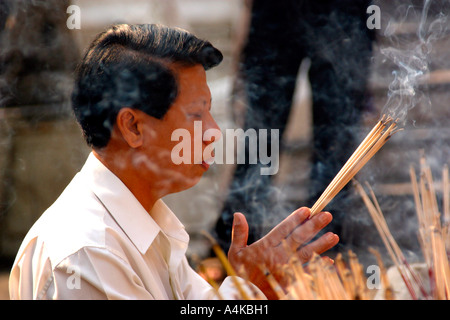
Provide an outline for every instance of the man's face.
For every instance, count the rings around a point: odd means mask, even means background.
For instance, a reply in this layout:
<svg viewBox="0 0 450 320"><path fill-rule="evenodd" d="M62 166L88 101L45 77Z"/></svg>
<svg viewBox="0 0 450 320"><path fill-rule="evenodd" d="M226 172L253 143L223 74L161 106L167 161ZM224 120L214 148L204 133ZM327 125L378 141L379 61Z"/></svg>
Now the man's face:
<svg viewBox="0 0 450 320"><path fill-rule="evenodd" d="M210 112L211 108L211 94L206 81L206 72L200 64L193 67L179 67L175 68L178 84L178 96L166 114L161 120L145 114L143 123L144 137L144 143L134 158L134 165L139 166L143 176L153 179L157 177L160 183L159 188L167 188L167 193L182 191L195 185L200 179L204 172L208 170L209 166L206 162L211 159L204 159L203 152L206 147L212 141L203 141L203 133L209 129L219 129ZM185 133L189 132L190 141L183 141L184 145L189 145L191 155L189 163L175 164L171 156L176 146L180 144L179 140L172 141L173 131L181 129ZM194 150L194 140L201 141L201 153ZM194 124L198 127L195 132L198 136L194 136ZM201 122L201 132L198 126Z"/></svg>

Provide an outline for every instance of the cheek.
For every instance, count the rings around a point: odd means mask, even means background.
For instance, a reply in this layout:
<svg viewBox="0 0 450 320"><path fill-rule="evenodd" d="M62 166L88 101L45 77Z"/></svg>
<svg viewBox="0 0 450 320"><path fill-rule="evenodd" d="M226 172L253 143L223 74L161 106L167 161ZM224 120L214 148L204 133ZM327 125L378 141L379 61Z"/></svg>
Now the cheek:
<svg viewBox="0 0 450 320"><path fill-rule="evenodd" d="M172 135L171 136L173 140L166 144L164 148L170 150L171 156L172 161L176 164L184 163L185 164L194 164L201 165L203 160L203 156L205 145L202 139L203 135L201 130L196 130L192 131L185 129L180 129Z"/></svg>
<svg viewBox="0 0 450 320"><path fill-rule="evenodd" d="M194 186L199 182L201 178L203 173L199 165L192 165L184 164L176 165L172 164L171 166L167 168L164 172L164 180L166 180L171 187L174 192L178 192L186 190Z"/></svg>
<svg viewBox="0 0 450 320"><path fill-rule="evenodd" d="M203 153L202 130L196 130L191 122L191 127L186 126L177 128L172 125L163 129L158 131L159 134L149 135L150 138L146 141L145 147L141 150L144 158L148 159L149 163L146 165L147 169L157 170L157 174L172 182L180 185L191 186L196 184L201 177L204 171L201 165L203 158Z"/></svg>

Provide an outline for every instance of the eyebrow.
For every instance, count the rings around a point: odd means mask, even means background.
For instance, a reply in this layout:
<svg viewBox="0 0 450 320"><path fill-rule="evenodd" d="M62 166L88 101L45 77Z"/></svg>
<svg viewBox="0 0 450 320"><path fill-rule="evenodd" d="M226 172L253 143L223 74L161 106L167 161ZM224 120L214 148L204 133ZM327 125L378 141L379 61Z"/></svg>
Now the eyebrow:
<svg viewBox="0 0 450 320"><path fill-rule="evenodd" d="M194 102L189 105L190 108L194 108L202 106L203 107L205 107L208 103L206 99L203 99L197 102ZM212 107L212 98L210 98L208 111L211 111Z"/></svg>
<svg viewBox="0 0 450 320"><path fill-rule="evenodd" d="M212 106L212 97L211 97L209 102L209 106L208 110L211 110ZM208 101L207 103L207 100L203 100L202 102L203 106L207 105Z"/></svg>

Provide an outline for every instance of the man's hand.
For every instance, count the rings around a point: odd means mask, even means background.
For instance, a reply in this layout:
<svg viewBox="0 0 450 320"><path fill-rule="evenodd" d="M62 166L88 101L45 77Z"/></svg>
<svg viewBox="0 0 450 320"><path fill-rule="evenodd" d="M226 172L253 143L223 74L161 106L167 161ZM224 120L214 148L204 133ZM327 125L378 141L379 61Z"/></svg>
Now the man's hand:
<svg viewBox="0 0 450 320"><path fill-rule="evenodd" d="M330 232L325 234L313 242L308 242L322 229L332 221L332 215L328 212L322 212L309 219L311 209L303 207L295 211L273 229L265 236L251 245L247 246L248 233L248 224L243 214L235 212L234 217L232 233L232 242L228 254L229 261L237 272L243 270L250 281L259 287L266 295L270 299L277 297L267 282L266 278L260 268L262 266L266 268L279 282L282 286L287 284L283 278L280 266L288 262L288 260L294 252L302 263L309 261L314 252L320 254L328 250L337 244L339 240L338 236ZM291 249L288 251L286 246Z"/></svg>

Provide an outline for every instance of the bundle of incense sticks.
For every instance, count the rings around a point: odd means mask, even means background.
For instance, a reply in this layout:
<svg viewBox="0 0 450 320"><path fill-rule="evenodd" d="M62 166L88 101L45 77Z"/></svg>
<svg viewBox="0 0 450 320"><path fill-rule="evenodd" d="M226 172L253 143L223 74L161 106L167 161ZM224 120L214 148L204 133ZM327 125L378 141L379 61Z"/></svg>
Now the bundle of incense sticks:
<svg viewBox="0 0 450 320"><path fill-rule="evenodd" d="M315 253L311 260L304 266L294 254L289 260L287 264L278 266L283 272L288 284L283 288L265 266L260 266L261 270L265 274L267 281L280 300L368 300L373 298L374 292L368 289L367 283L367 279L364 274L363 267L359 262L355 253L348 251L348 264L344 260L342 254L338 254L334 263L329 259L324 259ZM204 233L212 243L212 248L221 262L228 275L236 275L227 258L222 250L215 240L210 235L205 232ZM239 282L235 280L234 284L239 294L238 299L252 300L264 298L255 293L249 295ZM389 287L385 269L380 261L381 278L386 287ZM214 289L218 289L218 284L208 279ZM217 298L222 299L221 295L217 291ZM373 253L379 256L379 253L373 250ZM241 276L245 277L245 273L240 272ZM392 293L388 299L393 298Z"/></svg>
<svg viewBox="0 0 450 320"><path fill-rule="evenodd" d="M394 133L398 132L397 123L393 118L383 115L382 117L361 143L322 194L311 209L311 217L322 211L325 207L345 186L380 149Z"/></svg>
<svg viewBox="0 0 450 320"><path fill-rule="evenodd" d="M426 290L422 280L407 261L391 233L373 191L367 183L370 193L369 197L362 186L355 181L356 188L365 203L385 246L407 289L413 299L450 299L450 269L449 265L450 241L449 231L450 215L450 195L448 166L444 166L442 174L442 207L444 214L442 218L439 209L435 186L430 169L423 156L421 160L420 178L418 180L413 166L410 167L410 174L417 216L419 224L418 231L419 242L421 246L423 255L429 271L430 291Z"/></svg>
<svg viewBox="0 0 450 320"><path fill-rule="evenodd" d="M367 300L372 299L373 295L368 288L367 283L367 279L364 274L362 265L359 262L355 253L348 251L349 258L348 263L345 263L342 254L339 253L333 263L328 259L322 259L319 255L315 254L305 268L295 257L291 259L287 268L286 272L292 280L287 288L286 299L301 300Z"/></svg>
<svg viewBox="0 0 450 320"><path fill-rule="evenodd" d="M438 299L450 299L450 272L449 259L450 247L449 230L450 216L449 199L450 195L448 167L445 165L442 171L442 205L443 217L439 210L435 185L430 168L427 164L423 155L420 162L420 177L418 180L412 165L410 168L410 172L416 209L419 225L419 241L421 245L422 251L429 270L431 287L433 298Z"/></svg>
<svg viewBox="0 0 450 320"><path fill-rule="evenodd" d="M430 298L424 287L420 278L414 269L410 265L403 254L395 239L390 231L381 209L373 191L367 183L367 188L369 189L371 198L369 197L362 186L355 180L355 185L365 204L378 231L391 259L395 266L413 300L417 300L420 293L425 300Z"/></svg>

